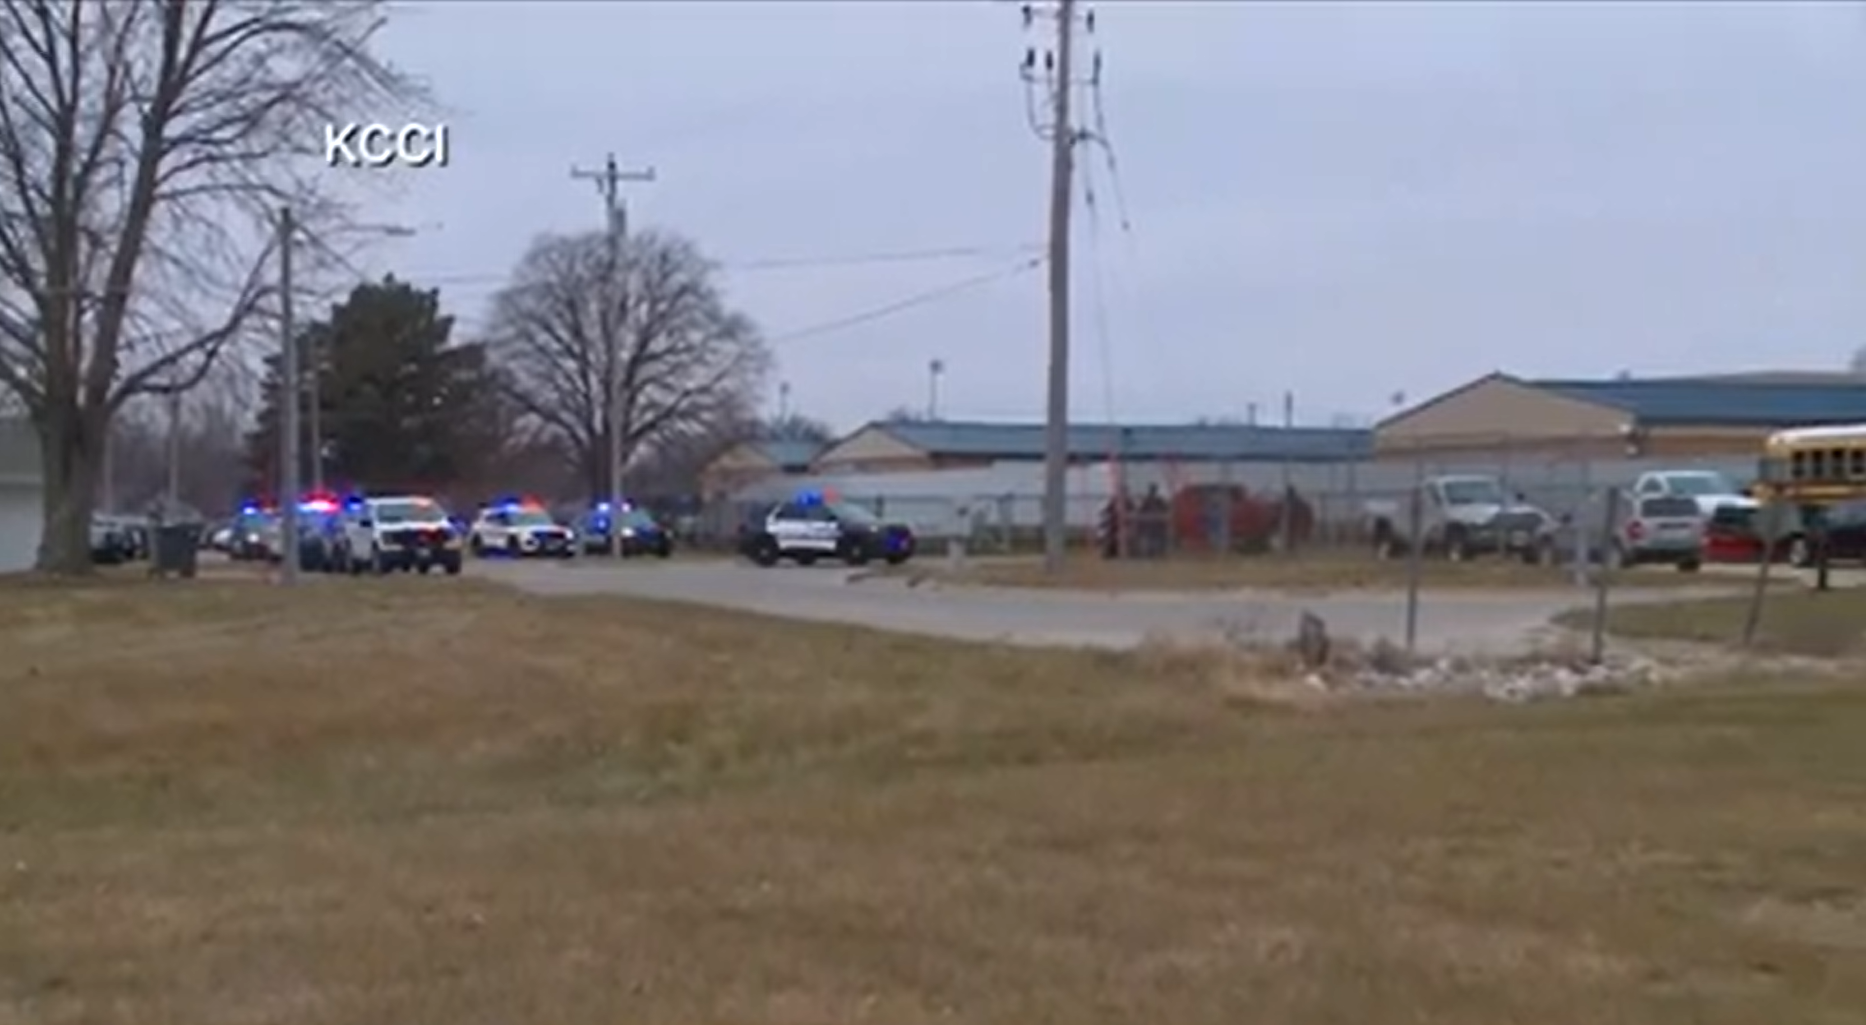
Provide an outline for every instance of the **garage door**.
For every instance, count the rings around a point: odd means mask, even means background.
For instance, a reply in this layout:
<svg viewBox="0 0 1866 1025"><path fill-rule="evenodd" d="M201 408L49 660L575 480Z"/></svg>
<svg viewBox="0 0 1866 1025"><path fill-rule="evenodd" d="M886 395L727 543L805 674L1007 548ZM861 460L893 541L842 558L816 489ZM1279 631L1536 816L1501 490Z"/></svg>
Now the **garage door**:
<svg viewBox="0 0 1866 1025"><path fill-rule="evenodd" d="M0 484L0 572L9 572L31 568L36 558L41 526L40 494L38 489Z"/></svg>

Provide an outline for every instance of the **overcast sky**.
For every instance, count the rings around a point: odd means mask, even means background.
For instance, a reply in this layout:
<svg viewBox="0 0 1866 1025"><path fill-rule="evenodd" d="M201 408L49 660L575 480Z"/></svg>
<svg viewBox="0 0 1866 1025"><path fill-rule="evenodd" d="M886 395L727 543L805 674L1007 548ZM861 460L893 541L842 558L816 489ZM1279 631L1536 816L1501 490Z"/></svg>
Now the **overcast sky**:
<svg viewBox="0 0 1866 1025"><path fill-rule="evenodd" d="M1256 402L1268 420L1291 389L1302 421L1383 414L1397 391L1417 400L1492 370L1572 376L1841 365L1866 336L1866 14L1858 4L1613 3L1271 4L1150 1L1098 5L1107 123L1132 232L1123 232L1104 161L1084 154L1101 215L1077 207L1074 410L1080 420L1170 421L1243 414ZM1014 3L550 2L420 4L402 8L385 41L394 59L428 78L451 109L452 167L418 173L377 219L440 226L378 252L375 266L436 285L469 323L536 233L600 227L599 197L568 173L615 150L627 165L654 165L660 180L629 191L632 221L687 233L724 265L729 296L772 335L794 408L847 428L895 406L926 404L928 360L946 362L940 412L950 418L1038 419L1047 343L1043 273L1029 271L851 328L785 341L783 336L1015 266L1044 230L1047 153L1028 128L1016 65L1027 40ZM952 247L990 249L977 258L777 271L735 264Z"/></svg>

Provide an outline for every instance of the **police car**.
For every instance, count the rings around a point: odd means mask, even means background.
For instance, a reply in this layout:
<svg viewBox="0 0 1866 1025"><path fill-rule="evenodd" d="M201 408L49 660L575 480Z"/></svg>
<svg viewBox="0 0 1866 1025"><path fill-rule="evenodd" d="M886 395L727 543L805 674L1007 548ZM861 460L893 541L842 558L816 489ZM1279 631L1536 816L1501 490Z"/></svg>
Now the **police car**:
<svg viewBox="0 0 1866 1025"><path fill-rule="evenodd" d="M576 547L574 532L557 522L543 506L532 502L502 502L484 508L469 529L469 546L474 555L504 554L516 557L544 557L567 558L576 554Z"/></svg>
<svg viewBox="0 0 1866 1025"><path fill-rule="evenodd" d="M755 563L769 568L785 558L807 567L822 558L833 558L855 567L879 558L892 566L906 562L915 552L915 537L907 525L886 523L865 509L818 493L806 492L769 509L765 515L744 527L740 541L741 552Z"/></svg>
<svg viewBox="0 0 1866 1025"><path fill-rule="evenodd" d="M611 502L598 503L581 518L578 531L584 552L590 554L607 554L611 552L611 527L617 530L622 555L626 557L650 555L666 559L673 554L673 535L646 510L627 502L620 504L618 513Z"/></svg>
<svg viewBox="0 0 1866 1025"><path fill-rule="evenodd" d="M460 574L462 563L460 535L438 502L419 496L372 497L346 502L340 514L342 557L353 573L428 572L437 567L450 576Z"/></svg>

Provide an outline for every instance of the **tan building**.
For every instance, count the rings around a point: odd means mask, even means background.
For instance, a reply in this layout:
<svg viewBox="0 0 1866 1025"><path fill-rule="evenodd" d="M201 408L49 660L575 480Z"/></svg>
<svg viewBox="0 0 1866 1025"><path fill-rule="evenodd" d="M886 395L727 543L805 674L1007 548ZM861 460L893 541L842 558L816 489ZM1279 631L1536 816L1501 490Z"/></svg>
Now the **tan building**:
<svg viewBox="0 0 1866 1025"><path fill-rule="evenodd" d="M1382 458L1533 452L1576 458L1649 458L1759 455L1763 439L1771 432L1790 427L1866 422L1866 382L1834 375L1793 375L1773 373L1708 377L1600 380L1527 380L1495 372L1394 415L1375 427L1374 448Z"/></svg>
<svg viewBox="0 0 1866 1025"><path fill-rule="evenodd" d="M735 445L708 464L701 474L702 493L707 496L727 495L750 485L782 476L807 474L822 445L804 441L752 441Z"/></svg>

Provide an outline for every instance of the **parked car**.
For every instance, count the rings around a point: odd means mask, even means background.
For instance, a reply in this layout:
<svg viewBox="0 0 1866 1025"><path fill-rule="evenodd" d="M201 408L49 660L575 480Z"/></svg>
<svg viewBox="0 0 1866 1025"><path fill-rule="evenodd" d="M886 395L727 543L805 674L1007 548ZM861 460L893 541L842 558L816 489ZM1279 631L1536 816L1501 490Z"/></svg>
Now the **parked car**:
<svg viewBox="0 0 1866 1025"><path fill-rule="evenodd" d="M1558 565L1572 560L1578 548L1584 548L1588 562L1620 567L1657 564L1674 566L1682 572L1696 572L1705 561L1705 518L1700 514L1698 503L1686 495L1662 495L1640 498L1624 492L1615 497L1613 524L1605 523L1604 495L1589 500L1545 534L1541 562ZM1577 545L1577 531L1585 543Z"/></svg>
<svg viewBox="0 0 1866 1025"><path fill-rule="evenodd" d="M102 514L97 514L92 517L89 530L89 544L93 563L105 565L115 565L129 560L133 554L133 543L122 526L115 518Z"/></svg>
<svg viewBox="0 0 1866 1025"><path fill-rule="evenodd" d="M1819 546L1814 535L1817 528L1823 529L1828 561L1866 561L1866 500L1835 505L1822 511L1816 521L1804 523L1797 522L1786 538L1786 556L1793 565L1810 568L1818 563Z"/></svg>
<svg viewBox="0 0 1866 1025"><path fill-rule="evenodd" d="M610 533L612 526L617 530L623 556L651 555L662 558L671 556L674 546L673 533L658 521L647 510L625 503L619 512L612 513L610 503L601 502L581 517L576 530L584 552L590 554L607 554L611 549Z"/></svg>
<svg viewBox="0 0 1866 1025"><path fill-rule="evenodd" d="M1790 522L1778 531L1774 545L1766 545L1762 536L1766 517L1760 508L1727 505L1719 508L1704 522L1704 558L1710 562L1733 563L1756 562L1769 549L1771 560L1780 560L1787 554L1797 526Z"/></svg>
<svg viewBox="0 0 1866 1025"><path fill-rule="evenodd" d="M259 561L275 557L272 547L278 524L276 512L256 506L248 506L241 509L231 524L228 553L233 559Z"/></svg>
<svg viewBox="0 0 1866 1025"><path fill-rule="evenodd" d="M885 522L864 508L809 492L774 506L741 529L739 551L759 566L770 567L787 558L802 566L812 565L821 558L834 558L856 567L878 558L891 565L900 565L914 556L917 538L906 524Z"/></svg>
<svg viewBox="0 0 1866 1025"><path fill-rule="evenodd" d="M1718 471L1697 469L1651 471L1641 474L1634 482L1631 491L1637 498L1658 497L1683 497L1691 500L1702 516L1708 517L1724 506L1755 509L1759 504L1728 476Z"/></svg>

